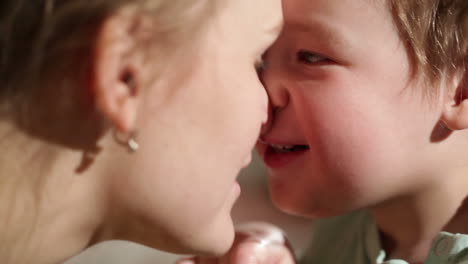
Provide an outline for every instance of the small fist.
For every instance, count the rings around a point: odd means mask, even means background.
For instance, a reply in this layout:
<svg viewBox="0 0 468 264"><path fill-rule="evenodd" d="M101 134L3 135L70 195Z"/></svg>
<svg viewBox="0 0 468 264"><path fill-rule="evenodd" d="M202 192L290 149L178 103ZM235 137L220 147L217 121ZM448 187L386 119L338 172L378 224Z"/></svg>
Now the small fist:
<svg viewBox="0 0 468 264"><path fill-rule="evenodd" d="M235 241L230 251L223 256L211 258L207 257L196 257L178 260L177 264L295 264L295 258L289 243L281 229L271 224L259 222L252 222L237 227Z"/></svg>

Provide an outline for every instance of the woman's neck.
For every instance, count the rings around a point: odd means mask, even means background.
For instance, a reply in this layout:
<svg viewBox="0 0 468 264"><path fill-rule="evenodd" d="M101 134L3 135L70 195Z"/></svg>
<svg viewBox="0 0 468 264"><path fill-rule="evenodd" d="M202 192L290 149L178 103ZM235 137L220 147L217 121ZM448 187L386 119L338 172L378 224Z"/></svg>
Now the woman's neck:
<svg viewBox="0 0 468 264"><path fill-rule="evenodd" d="M372 212L380 232L382 245L388 256L391 258L403 259L412 263L423 263L427 256L434 240L439 233L444 230L459 233L467 232L466 225L459 224L468 222L468 214L466 211L466 200L468 196L468 191L466 187L468 184L468 180L465 173L461 173L460 176L454 176L452 181L441 182L411 195L399 198L373 208Z"/></svg>
<svg viewBox="0 0 468 264"><path fill-rule="evenodd" d="M55 146L51 146L39 140L33 139L0 123L0 148L9 155L0 155L0 226L0 258L0 263L36 263L40 264L59 263L83 250L88 245L91 238L100 225L103 215L103 197L99 197L99 177L93 177L91 170L77 176L75 169L75 164L79 163L81 154L73 151L62 150Z"/></svg>

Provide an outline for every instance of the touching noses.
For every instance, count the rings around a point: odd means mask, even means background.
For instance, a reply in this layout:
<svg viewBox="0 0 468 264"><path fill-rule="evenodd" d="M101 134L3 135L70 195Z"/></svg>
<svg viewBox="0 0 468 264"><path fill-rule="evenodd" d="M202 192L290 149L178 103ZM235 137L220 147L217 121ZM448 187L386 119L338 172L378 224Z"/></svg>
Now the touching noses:
<svg viewBox="0 0 468 264"><path fill-rule="evenodd" d="M272 127L274 123L276 116L284 109L289 106L290 100L290 95L285 83L281 80L283 79L277 68L269 64L268 68L263 69L259 74L262 82L267 92L269 100L268 109L268 121L262 126L261 135L267 134Z"/></svg>

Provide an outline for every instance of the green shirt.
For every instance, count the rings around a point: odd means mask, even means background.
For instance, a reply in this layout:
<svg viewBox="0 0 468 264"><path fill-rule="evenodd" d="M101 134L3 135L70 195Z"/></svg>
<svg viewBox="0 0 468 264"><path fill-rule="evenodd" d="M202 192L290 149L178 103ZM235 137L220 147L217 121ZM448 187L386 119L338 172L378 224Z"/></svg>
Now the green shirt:
<svg viewBox="0 0 468 264"><path fill-rule="evenodd" d="M306 264L409 264L407 261L395 259L387 260L385 251L381 247L377 228L372 218L368 212L364 211L359 211L350 214L317 221L311 247L299 263ZM454 234L442 232L435 239L425 264L468 264L468 235L462 234Z"/></svg>

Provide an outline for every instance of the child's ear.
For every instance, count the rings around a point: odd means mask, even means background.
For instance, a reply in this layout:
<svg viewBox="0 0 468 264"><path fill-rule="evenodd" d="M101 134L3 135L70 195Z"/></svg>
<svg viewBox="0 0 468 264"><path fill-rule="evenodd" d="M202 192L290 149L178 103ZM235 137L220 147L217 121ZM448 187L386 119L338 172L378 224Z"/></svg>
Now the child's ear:
<svg viewBox="0 0 468 264"><path fill-rule="evenodd" d="M107 18L101 25L97 33L94 44L93 51L90 63L91 69L89 86L92 92L93 99L98 110L105 118L111 122L113 126L121 132L126 133L135 130L139 101L141 100L142 68L140 57L139 50L136 46L138 41L132 28L134 24L135 16L128 12L122 11L114 14Z"/></svg>
<svg viewBox="0 0 468 264"><path fill-rule="evenodd" d="M446 102L444 108L442 115L442 120L449 129L454 130L462 130L468 128L468 73L464 71L456 78L454 78L453 83L456 89L453 89L454 92L451 93Z"/></svg>

